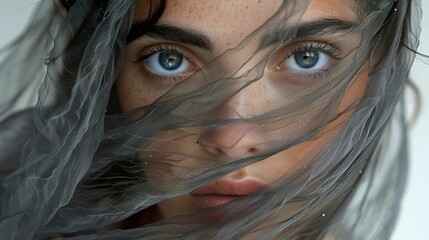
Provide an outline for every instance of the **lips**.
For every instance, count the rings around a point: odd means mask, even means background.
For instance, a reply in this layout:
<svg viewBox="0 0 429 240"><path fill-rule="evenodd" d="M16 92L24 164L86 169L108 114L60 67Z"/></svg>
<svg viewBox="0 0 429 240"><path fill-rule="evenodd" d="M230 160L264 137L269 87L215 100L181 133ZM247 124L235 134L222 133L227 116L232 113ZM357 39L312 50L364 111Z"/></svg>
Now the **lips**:
<svg viewBox="0 0 429 240"><path fill-rule="evenodd" d="M264 188L264 184L257 180L253 178L232 179L226 178L222 178L206 185L191 192L191 202L194 207L198 209L205 209L214 207L225 204L232 201L240 199L256 191L260 190Z"/></svg>

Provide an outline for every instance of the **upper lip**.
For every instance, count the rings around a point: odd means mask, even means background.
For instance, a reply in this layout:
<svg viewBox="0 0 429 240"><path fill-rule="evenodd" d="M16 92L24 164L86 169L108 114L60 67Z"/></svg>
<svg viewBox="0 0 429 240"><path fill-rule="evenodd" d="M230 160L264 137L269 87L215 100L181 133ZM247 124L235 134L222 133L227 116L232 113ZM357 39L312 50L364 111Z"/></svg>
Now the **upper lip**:
<svg viewBox="0 0 429 240"><path fill-rule="evenodd" d="M264 188L264 184L258 180L250 177L238 179L223 178L219 179L208 184L202 187L196 189L191 192L191 195L222 195L241 196L245 196L251 194L251 193Z"/></svg>

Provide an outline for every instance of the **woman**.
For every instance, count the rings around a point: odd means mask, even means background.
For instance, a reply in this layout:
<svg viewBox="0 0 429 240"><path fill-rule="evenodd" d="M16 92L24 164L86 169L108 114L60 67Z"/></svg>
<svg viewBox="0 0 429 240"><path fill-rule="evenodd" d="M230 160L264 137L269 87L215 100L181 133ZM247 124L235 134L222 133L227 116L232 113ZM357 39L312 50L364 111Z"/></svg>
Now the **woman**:
<svg viewBox="0 0 429 240"><path fill-rule="evenodd" d="M403 111L400 100L418 42L420 12L418 1L339 1L174 1L64 1L44 1L29 30L16 42L2 69L11 88L2 90L2 139L1 234L10 239L69 237L80 239L255 239L388 239L393 227L406 173L406 150ZM40 87L34 79L45 72L47 76ZM36 89L40 89L36 106L31 105ZM27 40L36 33L37 44ZM15 65L19 60L23 61L18 69ZM49 57L43 61L49 48Z"/></svg>

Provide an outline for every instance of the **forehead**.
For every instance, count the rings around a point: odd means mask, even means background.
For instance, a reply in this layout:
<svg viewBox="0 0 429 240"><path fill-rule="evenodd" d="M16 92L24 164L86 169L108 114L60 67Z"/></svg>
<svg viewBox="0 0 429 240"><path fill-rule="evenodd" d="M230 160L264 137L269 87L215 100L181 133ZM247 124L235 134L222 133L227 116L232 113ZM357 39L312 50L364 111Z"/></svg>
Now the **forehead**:
<svg viewBox="0 0 429 240"><path fill-rule="evenodd" d="M203 34L209 38L214 44L215 48L224 50L229 46L233 46L237 44L272 17L275 13L284 9L289 9L288 4L293 5L294 1L270 0L188 0L167 0L165 9L158 23L170 25L194 30ZM298 13L296 17L302 22L307 22L322 19L338 19L350 22L356 22L358 18L356 3L352 0L297 0L295 10L290 12L296 13L296 9L306 9L302 12ZM145 18L145 9L148 9L148 1L139 0L138 2L134 21L137 22Z"/></svg>
<svg viewBox="0 0 429 240"><path fill-rule="evenodd" d="M229 32L233 32L236 35L247 35L271 17L281 5L281 1L277 0L271 1L243 0L233 1L218 0L212 1L200 1L196 0L186 1L174 0L172 1L167 1L165 15L162 17L161 22L187 27L191 27L197 30L204 31L210 35L222 37Z"/></svg>

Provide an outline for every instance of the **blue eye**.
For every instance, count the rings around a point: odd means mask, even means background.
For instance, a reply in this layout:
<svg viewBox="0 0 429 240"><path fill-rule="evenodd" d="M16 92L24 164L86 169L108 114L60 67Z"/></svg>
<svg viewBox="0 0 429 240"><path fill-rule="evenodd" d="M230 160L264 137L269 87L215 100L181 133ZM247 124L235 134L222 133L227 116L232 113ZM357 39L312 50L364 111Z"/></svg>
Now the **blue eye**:
<svg viewBox="0 0 429 240"><path fill-rule="evenodd" d="M294 70L307 71L311 70L312 71L320 69L326 67L330 60L330 56L327 54L319 50L306 50L302 51L298 51L296 52L291 56L284 60L283 68L288 69Z"/></svg>
<svg viewBox="0 0 429 240"><path fill-rule="evenodd" d="M336 68L336 63L342 58L340 50L327 43L315 41L306 41L295 43L285 46L282 50L280 62L275 67L275 77L282 81L293 83L309 83L325 79L330 75L332 70Z"/></svg>
<svg viewBox="0 0 429 240"><path fill-rule="evenodd" d="M188 60L179 52L175 51L161 51L153 54L149 56L145 59L144 63L147 69L151 71L155 74L164 75L178 75L186 73L189 69L190 64Z"/></svg>
<svg viewBox="0 0 429 240"><path fill-rule="evenodd" d="M184 47L178 47L174 45L160 44L145 48L138 54L135 63L140 65L144 73L144 78L160 84L165 84L166 86L170 86L170 84L175 84L186 79L196 72L198 66L196 63L197 58L195 58L193 54Z"/></svg>
<svg viewBox="0 0 429 240"><path fill-rule="evenodd" d="M164 53L158 53L158 61L161 66L165 69L172 71L179 69L182 65L184 57L178 54L174 53L166 52L162 52Z"/></svg>

